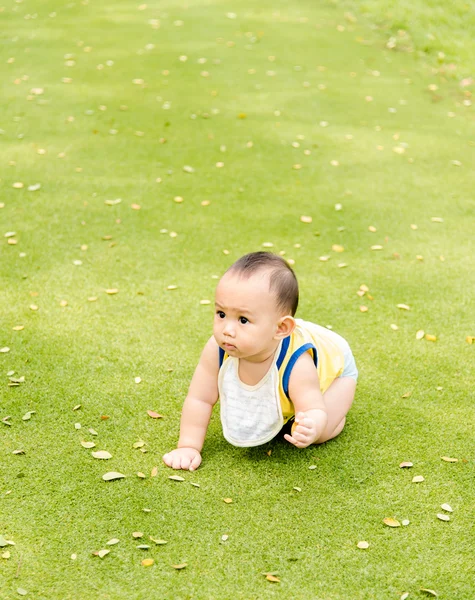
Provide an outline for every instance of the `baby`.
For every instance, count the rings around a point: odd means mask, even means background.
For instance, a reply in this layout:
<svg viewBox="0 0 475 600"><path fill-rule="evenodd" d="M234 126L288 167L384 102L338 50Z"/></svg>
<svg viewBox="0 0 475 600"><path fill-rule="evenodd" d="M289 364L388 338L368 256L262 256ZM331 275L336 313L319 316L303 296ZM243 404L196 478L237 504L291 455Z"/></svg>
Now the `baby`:
<svg viewBox="0 0 475 600"><path fill-rule="evenodd" d="M354 397L358 372L349 345L341 336L319 325L294 318L298 303L298 285L294 272L284 259L269 252L255 252L243 256L228 269L218 284L216 291L213 335L205 345L192 379L182 412L178 447L163 456L165 464L175 469L196 470L202 461L201 452L213 407L219 399L221 419L224 436L234 446L248 447L264 444L276 436L288 422L293 424L284 435L285 440L299 448L330 440L341 432Z"/></svg>

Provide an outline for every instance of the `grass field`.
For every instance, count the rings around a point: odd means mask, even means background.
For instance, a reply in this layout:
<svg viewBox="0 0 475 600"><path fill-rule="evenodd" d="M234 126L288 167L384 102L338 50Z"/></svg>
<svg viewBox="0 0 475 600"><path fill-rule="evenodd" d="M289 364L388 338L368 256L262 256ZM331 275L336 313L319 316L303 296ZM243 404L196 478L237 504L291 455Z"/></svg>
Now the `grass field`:
<svg viewBox="0 0 475 600"><path fill-rule="evenodd" d="M50 599L216 599L377 600L431 597L430 589L444 600L473 600L475 586L473 555L475 495L474 386L475 319L474 196L475 122L472 103L474 58L473 3L351 1L239 2L208 0L181 2L40 2L7 0L0 9L2 108L0 119L0 413L2 466L0 477L0 597ZM260 447L240 450L225 443L215 409L199 470L174 482L160 458L177 443L181 405L202 347L212 330L213 296L216 279L235 259L266 244L293 261L302 292L298 316L329 326L350 340L360 372L357 395L343 434L328 444L299 451L280 439ZM113 454L110 460L94 459L81 440ZM449 523L436 518L446 502L453 508ZM410 524L391 529L382 523L388 516ZM119 470L126 478L105 483L101 476ZM147 410L158 411L164 418L149 418ZM412 469L399 468L401 461L412 461ZM111 550L102 558L92 552Z"/></svg>

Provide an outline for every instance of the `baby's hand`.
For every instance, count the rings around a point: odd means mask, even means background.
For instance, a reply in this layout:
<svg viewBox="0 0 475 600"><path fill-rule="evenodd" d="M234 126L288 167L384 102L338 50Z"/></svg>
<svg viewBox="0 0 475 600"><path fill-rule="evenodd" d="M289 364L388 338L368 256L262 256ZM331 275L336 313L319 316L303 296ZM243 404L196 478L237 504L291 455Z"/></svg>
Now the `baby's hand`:
<svg viewBox="0 0 475 600"><path fill-rule="evenodd" d="M306 416L304 412L299 412L295 417L295 421L292 430L291 435L287 434L284 435L284 439L293 444L299 448L304 448L314 443L317 438L318 430L318 424L311 418Z"/></svg>
<svg viewBox="0 0 475 600"><path fill-rule="evenodd" d="M162 456L163 460L166 465L175 469L179 469L193 471L197 469L201 463L201 456L200 452L193 448L178 448Z"/></svg>

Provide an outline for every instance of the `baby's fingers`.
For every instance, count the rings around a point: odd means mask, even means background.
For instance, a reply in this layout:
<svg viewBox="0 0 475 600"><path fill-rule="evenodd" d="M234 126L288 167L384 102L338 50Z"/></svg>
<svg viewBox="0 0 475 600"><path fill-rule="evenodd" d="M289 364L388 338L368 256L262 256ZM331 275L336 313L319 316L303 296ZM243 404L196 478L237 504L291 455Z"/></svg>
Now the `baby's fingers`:
<svg viewBox="0 0 475 600"><path fill-rule="evenodd" d="M284 434L284 439L297 447L301 447L299 446L301 445L299 441L290 435L288 434Z"/></svg>
<svg viewBox="0 0 475 600"><path fill-rule="evenodd" d="M201 463L201 455L199 454L197 454L193 459L189 467L190 472L195 470L198 468Z"/></svg>

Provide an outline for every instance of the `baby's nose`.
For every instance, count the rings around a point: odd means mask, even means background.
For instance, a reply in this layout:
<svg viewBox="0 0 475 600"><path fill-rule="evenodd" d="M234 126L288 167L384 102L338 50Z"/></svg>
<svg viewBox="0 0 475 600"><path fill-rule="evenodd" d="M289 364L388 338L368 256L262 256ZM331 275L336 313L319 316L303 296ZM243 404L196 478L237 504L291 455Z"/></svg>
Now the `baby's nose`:
<svg viewBox="0 0 475 600"><path fill-rule="evenodd" d="M234 337L235 333L235 332L234 328L232 324L228 322L225 326L223 331L225 335L227 335L233 337Z"/></svg>

